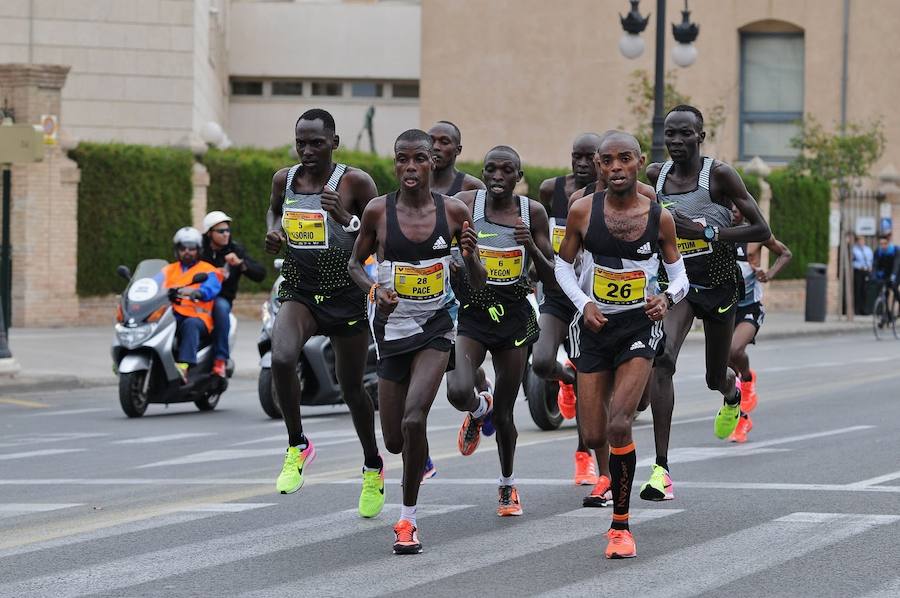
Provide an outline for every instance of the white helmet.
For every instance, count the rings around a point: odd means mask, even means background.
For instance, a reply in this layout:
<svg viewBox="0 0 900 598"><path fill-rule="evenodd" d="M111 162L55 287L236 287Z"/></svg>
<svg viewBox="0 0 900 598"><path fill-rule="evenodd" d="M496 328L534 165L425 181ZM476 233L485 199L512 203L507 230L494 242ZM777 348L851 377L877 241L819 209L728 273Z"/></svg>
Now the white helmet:
<svg viewBox="0 0 900 598"><path fill-rule="evenodd" d="M176 247L180 246L187 247L194 247L199 249L202 245L202 236L198 230L192 227L181 227L176 233L173 238L173 243Z"/></svg>
<svg viewBox="0 0 900 598"><path fill-rule="evenodd" d="M230 222L233 220L227 214L221 211L213 211L205 215L203 222L203 233L206 234L214 226L222 222Z"/></svg>

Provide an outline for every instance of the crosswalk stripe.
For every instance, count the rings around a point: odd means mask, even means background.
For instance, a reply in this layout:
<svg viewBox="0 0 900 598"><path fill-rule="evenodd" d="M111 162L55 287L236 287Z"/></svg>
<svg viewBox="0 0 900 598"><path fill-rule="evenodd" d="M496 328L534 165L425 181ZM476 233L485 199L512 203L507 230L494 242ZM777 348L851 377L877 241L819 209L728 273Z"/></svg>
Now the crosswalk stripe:
<svg viewBox="0 0 900 598"><path fill-rule="evenodd" d="M78 440L110 436L106 433L51 433L47 434L34 434L12 435L6 436L7 441L0 442L0 448L5 448L20 447L35 444L46 444L60 442L73 442Z"/></svg>
<svg viewBox="0 0 900 598"><path fill-rule="evenodd" d="M399 504L385 505L385 511L378 520L362 520L355 510L342 511L265 528L138 555L133 555L78 569L50 573L46 575L0 586L0 598L21 598L51 595L60 598L108 592L202 569L258 557L271 553L376 530L387 531L386 523L399 512ZM473 505L419 505L419 518L445 514L468 508Z"/></svg>
<svg viewBox="0 0 900 598"><path fill-rule="evenodd" d="M177 440L202 437L215 435L215 433L180 433L163 435L132 438L122 440L114 441L110 444L122 444L126 445L137 444L151 444Z"/></svg>
<svg viewBox="0 0 900 598"><path fill-rule="evenodd" d="M581 517L549 517L508 522L508 527L443 543L436 537L431 545L426 531L421 537L425 550L414 562L388 554L384 558L369 560L358 565L302 579L256 593L250 592L241 596L257 598L266 595L299 596L321 595L350 596L363 587L367 595L395 594L425 583L433 584L439 580L553 548L557 546L594 537L600 539L608 526L609 509L594 509L605 516L604 520L588 526ZM645 515L644 520L670 515L680 511L672 509L646 509L641 512L655 511L659 514Z"/></svg>
<svg viewBox="0 0 900 598"><path fill-rule="evenodd" d="M275 505L276 503L204 503L185 508L184 511L189 512L234 513L257 509Z"/></svg>
<svg viewBox="0 0 900 598"><path fill-rule="evenodd" d="M35 513L39 513L81 506L84 503L0 503L0 518L6 518Z"/></svg>
<svg viewBox="0 0 900 598"><path fill-rule="evenodd" d="M4 454L0 454L0 460L11 460L43 456L47 456L66 453L82 452L87 449L73 448L69 448L67 449L44 449L32 451Z"/></svg>
<svg viewBox="0 0 900 598"><path fill-rule="evenodd" d="M89 408L73 409L53 411L48 411L28 414L27 417L41 417L63 415L74 415L109 411L111 410L105 407L103 408Z"/></svg>
<svg viewBox="0 0 900 598"><path fill-rule="evenodd" d="M565 597L576 595L629 595L639 588L642 597L675 598L681 596L693 596L712 591L734 581L736 572L743 576L759 572L865 532L876 526L897 522L900 516L802 512L792 514L718 538L631 564L610 563L605 568L608 572L557 589L542 595ZM653 537L637 534L636 539L640 560L641 546L653 546Z"/></svg>
<svg viewBox="0 0 900 598"><path fill-rule="evenodd" d="M683 509L668 509L661 508L657 509L629 509L629 519L631 523L643 522L664 517L683 512ZM562 517L596 518L609 522L610 518L611 509L595 508L582 508L567 512L556 515Z"/></svg>

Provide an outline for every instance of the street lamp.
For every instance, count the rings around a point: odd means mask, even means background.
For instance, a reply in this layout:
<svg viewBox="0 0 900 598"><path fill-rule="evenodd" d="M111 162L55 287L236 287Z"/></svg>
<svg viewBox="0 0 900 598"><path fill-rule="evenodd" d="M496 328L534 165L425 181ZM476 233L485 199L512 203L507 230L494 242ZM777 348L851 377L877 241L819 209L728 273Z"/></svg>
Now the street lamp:
<svg viewBox="0 0 900 598"><path fill-rule="evenodd" d="M651 162L661 162L664 157L663 125L664 121L664 88L665 16L666 0L657 0L654 94L654 110L652 122L652 142L650 156ZM619 42L619 50L626 58L635 59L643 53L644 43L639 34L646 28L650 15L643 17L638 10L639 0L629 0L631 9L627 16L620 16L620 20L625 33ZM677 44L672 50L673 61L679 66L686 67L694 63L697 56L697 51L693 43L698 36L699 27L690 21L690 12L688 8L688 0L685 0L682 23L673 25L673 35Z"/></svg>

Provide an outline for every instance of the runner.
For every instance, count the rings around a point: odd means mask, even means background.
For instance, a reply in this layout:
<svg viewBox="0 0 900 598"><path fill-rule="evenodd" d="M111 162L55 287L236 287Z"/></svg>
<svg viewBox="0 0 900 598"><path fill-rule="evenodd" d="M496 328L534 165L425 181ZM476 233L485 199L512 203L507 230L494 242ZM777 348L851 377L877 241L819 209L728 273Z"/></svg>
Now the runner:
<svg viewBox="0 0 900 598"><path fill-rule="evenodd" d="M546 213L539 202L514 194L514 188L523 176L520 157L516 151L506 146L497 146L486 153L482 175L488 190L463 192L459 196L472 210L472 226L478 237L478 253L486 271L487 286L480 288L482 272L467 271L468 276L461 284L459 335L456 348L456 369L447 376L448 399L457 409L467 413L458 435L458 447L462 455L471 455L479 445L482 427L485 421L491 421L496 431L501 468L498 516L522 515L522 511L513 473L517 433L513 419L513 409L527 361L528 347L537 340L539 330L536 316L527 298L532 291L528 276L529 262L534 263L539 279L553 281L552 250ZM496 379L494 395L486 391L475 392L475 371L483 364L487 351L491 352Z"/></svg>
<svg viewBox="0 0 900 598"><path fill-rule="evenodd" d="M656 461L649 481L642 486L640 496L646 500L671 500L674 495L667 457L674 399L673 377L679 352L695 318L703 319L705 341L706 383L709 389L722 393L723 403L715 418L714 431L718 438L725 439L735 430L740 414L740 390L735 387L735 373L727 366L734 326L735 308L739 295L739 270L735 263L734 242L762 242L772 236L768 226L737 172L727 164L701 155L700 147L705 137L702 113L692 106L678 105L667 114L664 126L665 143L672 160L662 164L651 164L647 169L647 176L656 186L656 192L661 205L670 209L675 220L680 254L684 256L691 287L687 300L668 312L665 319L666 342L663 354L656 359L651 378L650 393L656 448ZM731 207L733 203L749 224L731 227Z"/></svg>
<svg viewBox="0 0 900 598"><path fill-rule="evenodd" d="M359 514L364 517L375 517L384 505L383 465L375 439L373 403L364 391L363 379L368 353L368 338L365 315L365 297L349 277L346 266L360 222L359 215L377 192L372 178L363 171L333 162L332 155L339 145L332 116L324 110L314 109L302 114L295 125L296 147L301 163L278 171L273 178L270 207L267 217L266 251L276 254L287 243L287 253L281 273L285 279L278 290L282 305L277 315L272 335L272 374L288 433L289 447L275 488L283 494L295 492L302 487L307 466L315 459L315 446L303 433L299 404L301 391L296 370L302 348L311 336L329 335L335 354L335 373L364 452L363 486L359 501Z"/></svg>
<svg viewBox="0 0 900 598"><path fill-rule="evenodd" d="M637 193L637 174L644 161L636 138L624 133L614 133L604 138L597 152L600 176L608 182L608 189L577 200L570 209L565 235L555 265L558 282L581 314L570 332L578 360L579 415L586 442L596 451L601 451L608 439L610 453L609 462L612 481L613 513L605 554L607 558L628 558L636 556L635 542L629 528L629 505L636 464L636 454L631 432L633 415L649 378L654 357L662 347L664 335L662 321L667 309L685 297L688 282L675 240L675 225L672 216L657 204ZM661 254L670 282L666 293L660 293L657 281ZM572 263L582 250L582 274L580 286Z"/></svg>
<svg viewBox="0 0 900 598"><path fill-rule="evenodd" d="M426 132L414 129L402 133L395 142L395 173L400 183L400 190L374 199L364 210L361 229L349 265L350 275L360 288L368 290L370 326L378 348L379 405L383 436L387 450L403 457L403 503L400 519L394 527L395 539L393 546L394 554L411 554L423 552L417 532L416 504L427 452L426 427L427 416L451 357L456 330L457 301L447 281L450 273L450 238L458 238L468 269L483 280L484 270L477 258L475 232L468 229L469 211L461 201L434 192L429 188L432 165L431 139ZM364 262L374 252L379 262L377 280L373 281L364 270Z"/></svg>
<svg viewBox="0 0 900 598"><path fill-rule="evenodd" d="M569 325L576 314L575 307L554 281L544 286L540 309L539 325L541 333L532 350L532 369L537 376L549 380L556 380L559 384L557 399L560 414L567 419L576 418L575 365L569 360L564 366L557 361L558 348L567 338ZM544 180L540 187L540 199L542 204L550 207L550 227L553 252L558 252L560 242L564 236L570 196L577 191L587 187L594 191L597 178L594 156L601 140L600 136L595 133L584 133L573 141L571 156L572 174ZM600 477L594 464L590 449L585 443L578 425L578 443L574 456L575 467L574 480L575 485L592 485L595 489L584 500L584 506L608 506L612 500L609 491L608 450L600 450L597 455Z"/></svg>
<svg viewBox="0 0 900 598"><path fill-rule="evenodd" d="M730 442L744 443L753 426L749 413L755 409L758 399L756 388L757 374L751 369L746 351L748 344L756 342L755 338L764 320L765 312L761 303L763 291L762 284L771 280L792 260L792 254L786 245L773 236L763 243L736 243L737 261L743 275L745 294L738 302L729 365L738 376L738 385L741 391L741 417L734 431L729 437ZM761 249L764 245L778 257L767 271L760 266ZM737 209L732 208L733 223L736 227L744 222L744 217Z"/></svg>

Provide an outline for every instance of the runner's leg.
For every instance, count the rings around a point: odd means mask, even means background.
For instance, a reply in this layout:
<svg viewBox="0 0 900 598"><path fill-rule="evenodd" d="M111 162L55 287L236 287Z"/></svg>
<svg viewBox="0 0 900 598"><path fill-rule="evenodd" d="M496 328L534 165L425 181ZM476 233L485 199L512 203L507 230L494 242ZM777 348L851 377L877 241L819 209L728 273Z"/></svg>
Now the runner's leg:
<svg viewBox="0 0 900 598"><path fill-rule="evenodd" d="M493 407L493 420L496 431L499 456L501 467L501 475L505 478L511 478L513 474L517 431L514 421L513 411L527 360L527 348L521 347L492 352L493 363L497 376Z"/></svg>
<svg viewBox="0 0 900 598"><path fill-rule="evenodd" d="M297 366L302 349L309 338L316 333L317 324L309 308L297 301L284 301L276 317L272 334L272 371L273 379L289 437L289 446L299 446L303 441L303 432L300 411L300 402L301 388L296 374Z"/></svg>
<svg viewBox="0 0 900 598"><path fill-rule="evenodd" d="M343 395L344 402L348 405L356 432L362 445L366 467L376 469L382 467L382 461L379 456L374 427L374 405L363 388L363 378L368 358L369 336L368 330L359 334L345 337L333 336L331 340L335 353L335 374Z"/></svg>

